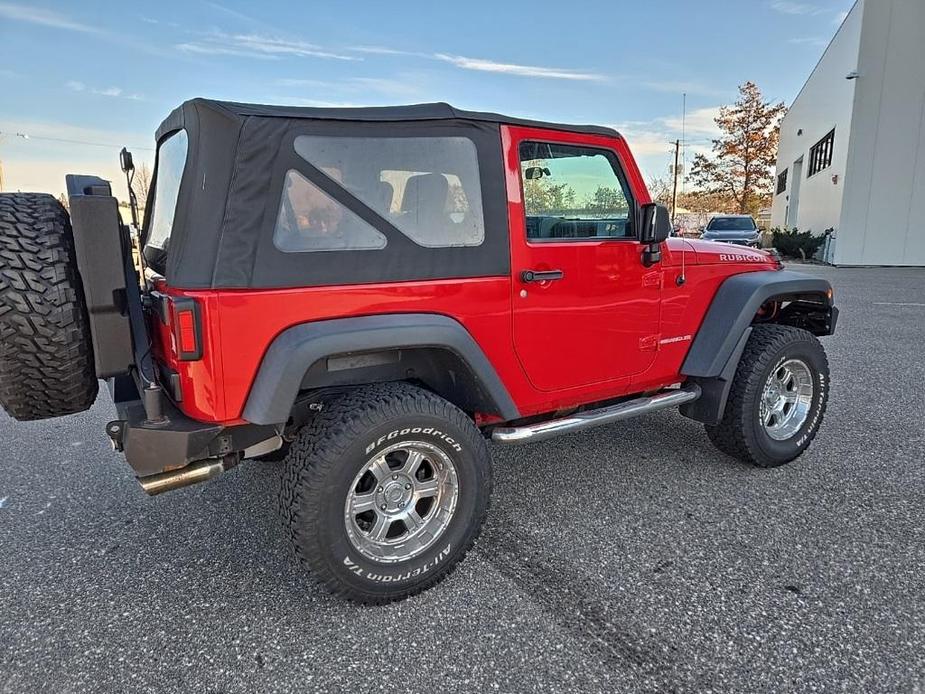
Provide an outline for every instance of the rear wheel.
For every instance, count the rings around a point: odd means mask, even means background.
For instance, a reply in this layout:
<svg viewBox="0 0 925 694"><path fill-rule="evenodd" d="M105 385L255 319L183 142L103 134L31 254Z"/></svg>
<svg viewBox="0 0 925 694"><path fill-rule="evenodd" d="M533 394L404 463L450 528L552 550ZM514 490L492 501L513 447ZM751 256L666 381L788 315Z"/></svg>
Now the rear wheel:
<svg viewBox="0 0 925 694"><path fill-rule="evenodd" d="M69 217L62 205L51 195L30 193L0 194L0 403L9 414L19 420L36 420L84 411L92 405L98 392L87 311L77 266Z"/></svg>
<svg viewBox="0 0 925 694"><path fill-rule="evenodd" d="M453 405L427 391L405 384L386 384L361 388L332 400L299 435L289 451L281 494L281 508L297 555L333 593L364 603L382 603L407 597L428 588L444 578L472 546L487 512L491 482L491 466L485 441L472 421Z"/></svg>
<svg viewBox="0 0 925 694"><path fill-rule="evenodd" d="M722 419L718 425L706 427L707 434L716 447L730 455L760 467L775 467L791 461L797 457L810 445L822 421L828 398L829 370L825 353L817 338L807 331L795 327L778 325L760 325L754 327L739 363Z"/></svg>

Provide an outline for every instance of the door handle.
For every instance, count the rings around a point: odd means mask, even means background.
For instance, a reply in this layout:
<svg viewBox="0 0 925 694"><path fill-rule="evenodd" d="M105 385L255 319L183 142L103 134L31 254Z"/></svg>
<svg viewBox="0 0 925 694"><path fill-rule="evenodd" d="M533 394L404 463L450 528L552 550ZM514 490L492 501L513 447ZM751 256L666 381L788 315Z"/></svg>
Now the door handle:
<svg viewBox="0 0 925 694"><path fill-rule="evenodd" d="M523 270L520 275L522 282L526 283L535 282L539 282L559 280L564 277L563 271L559 270L535 271L537 270Z"/></svg>

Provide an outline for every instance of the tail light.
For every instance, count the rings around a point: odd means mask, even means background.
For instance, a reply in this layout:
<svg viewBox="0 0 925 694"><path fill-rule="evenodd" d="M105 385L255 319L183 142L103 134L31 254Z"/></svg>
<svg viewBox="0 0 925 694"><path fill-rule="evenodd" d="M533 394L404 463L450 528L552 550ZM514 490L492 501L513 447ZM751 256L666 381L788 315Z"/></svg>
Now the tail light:
<svg viewBox="0 0 925 694"><path fill-rule="evenodd" d="M202 358L202 334L200 310L198 302L194 298L182 297L172 297L171 303L172 325L176 353L179 360L184 361L194 361Z"/></svg>

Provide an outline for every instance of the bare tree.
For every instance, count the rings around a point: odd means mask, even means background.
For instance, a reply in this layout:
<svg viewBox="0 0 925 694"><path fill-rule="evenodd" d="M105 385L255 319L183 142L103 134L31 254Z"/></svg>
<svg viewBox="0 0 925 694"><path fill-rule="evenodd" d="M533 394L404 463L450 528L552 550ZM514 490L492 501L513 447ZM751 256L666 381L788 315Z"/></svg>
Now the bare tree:
<svg viewBox="0 0 925 694"><path fill-rule="evenodd" d="M132 184L132 188L138 201L139 207L144 208L146 204L151 183L152 176L151 171L147 164L143 163L135 170Z"/></svg>
<svg viewBox="0 0 925 694"><path fill-rule="evenodd" d="M783 103L774 104L764 101L760 90L753 82L747 82L739 87L740 96L733 105L722 107L715 121L723 133L713 142L711 158L699 153L695 158L689 180L704 192L733 198L739 213L755 213L770 198L773 182L773 173L778 147L780 122L786 110Z"/></svg>
<svg viewBox="0 0 925 694"><path fill-rule="evenodd" d="M649 180L648 188L651 199L658 203L670 206L672 197L672 184L669 177L654 177Z"/></svg>

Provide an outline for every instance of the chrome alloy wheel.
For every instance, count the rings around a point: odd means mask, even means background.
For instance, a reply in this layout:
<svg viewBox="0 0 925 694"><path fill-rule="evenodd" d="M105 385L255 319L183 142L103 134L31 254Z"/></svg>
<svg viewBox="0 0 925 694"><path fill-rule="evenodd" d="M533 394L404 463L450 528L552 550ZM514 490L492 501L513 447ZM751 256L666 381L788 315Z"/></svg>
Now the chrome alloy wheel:
<svg viewBox="0 0 925 694"><path fill-rule="evenodd" d="M761 423L769 437L778 441L787 440L796 434L806 421L812 406L814 389L812 373L806 363L798 359L783 359L770 375L764 387L759 404L759 416Z"/></svg>
<svg viewBox="0 0 925 694"><path fill-rule="evenodd" d="M377 562L392 563L408 560L427 550L445 531L455 511L458 494L457 472L450 457L436 446L421 441L403 441L385 449L367 462L354 479L349 489L345 505L345 523L347 534L353 547L364 556Z"/></svg>

